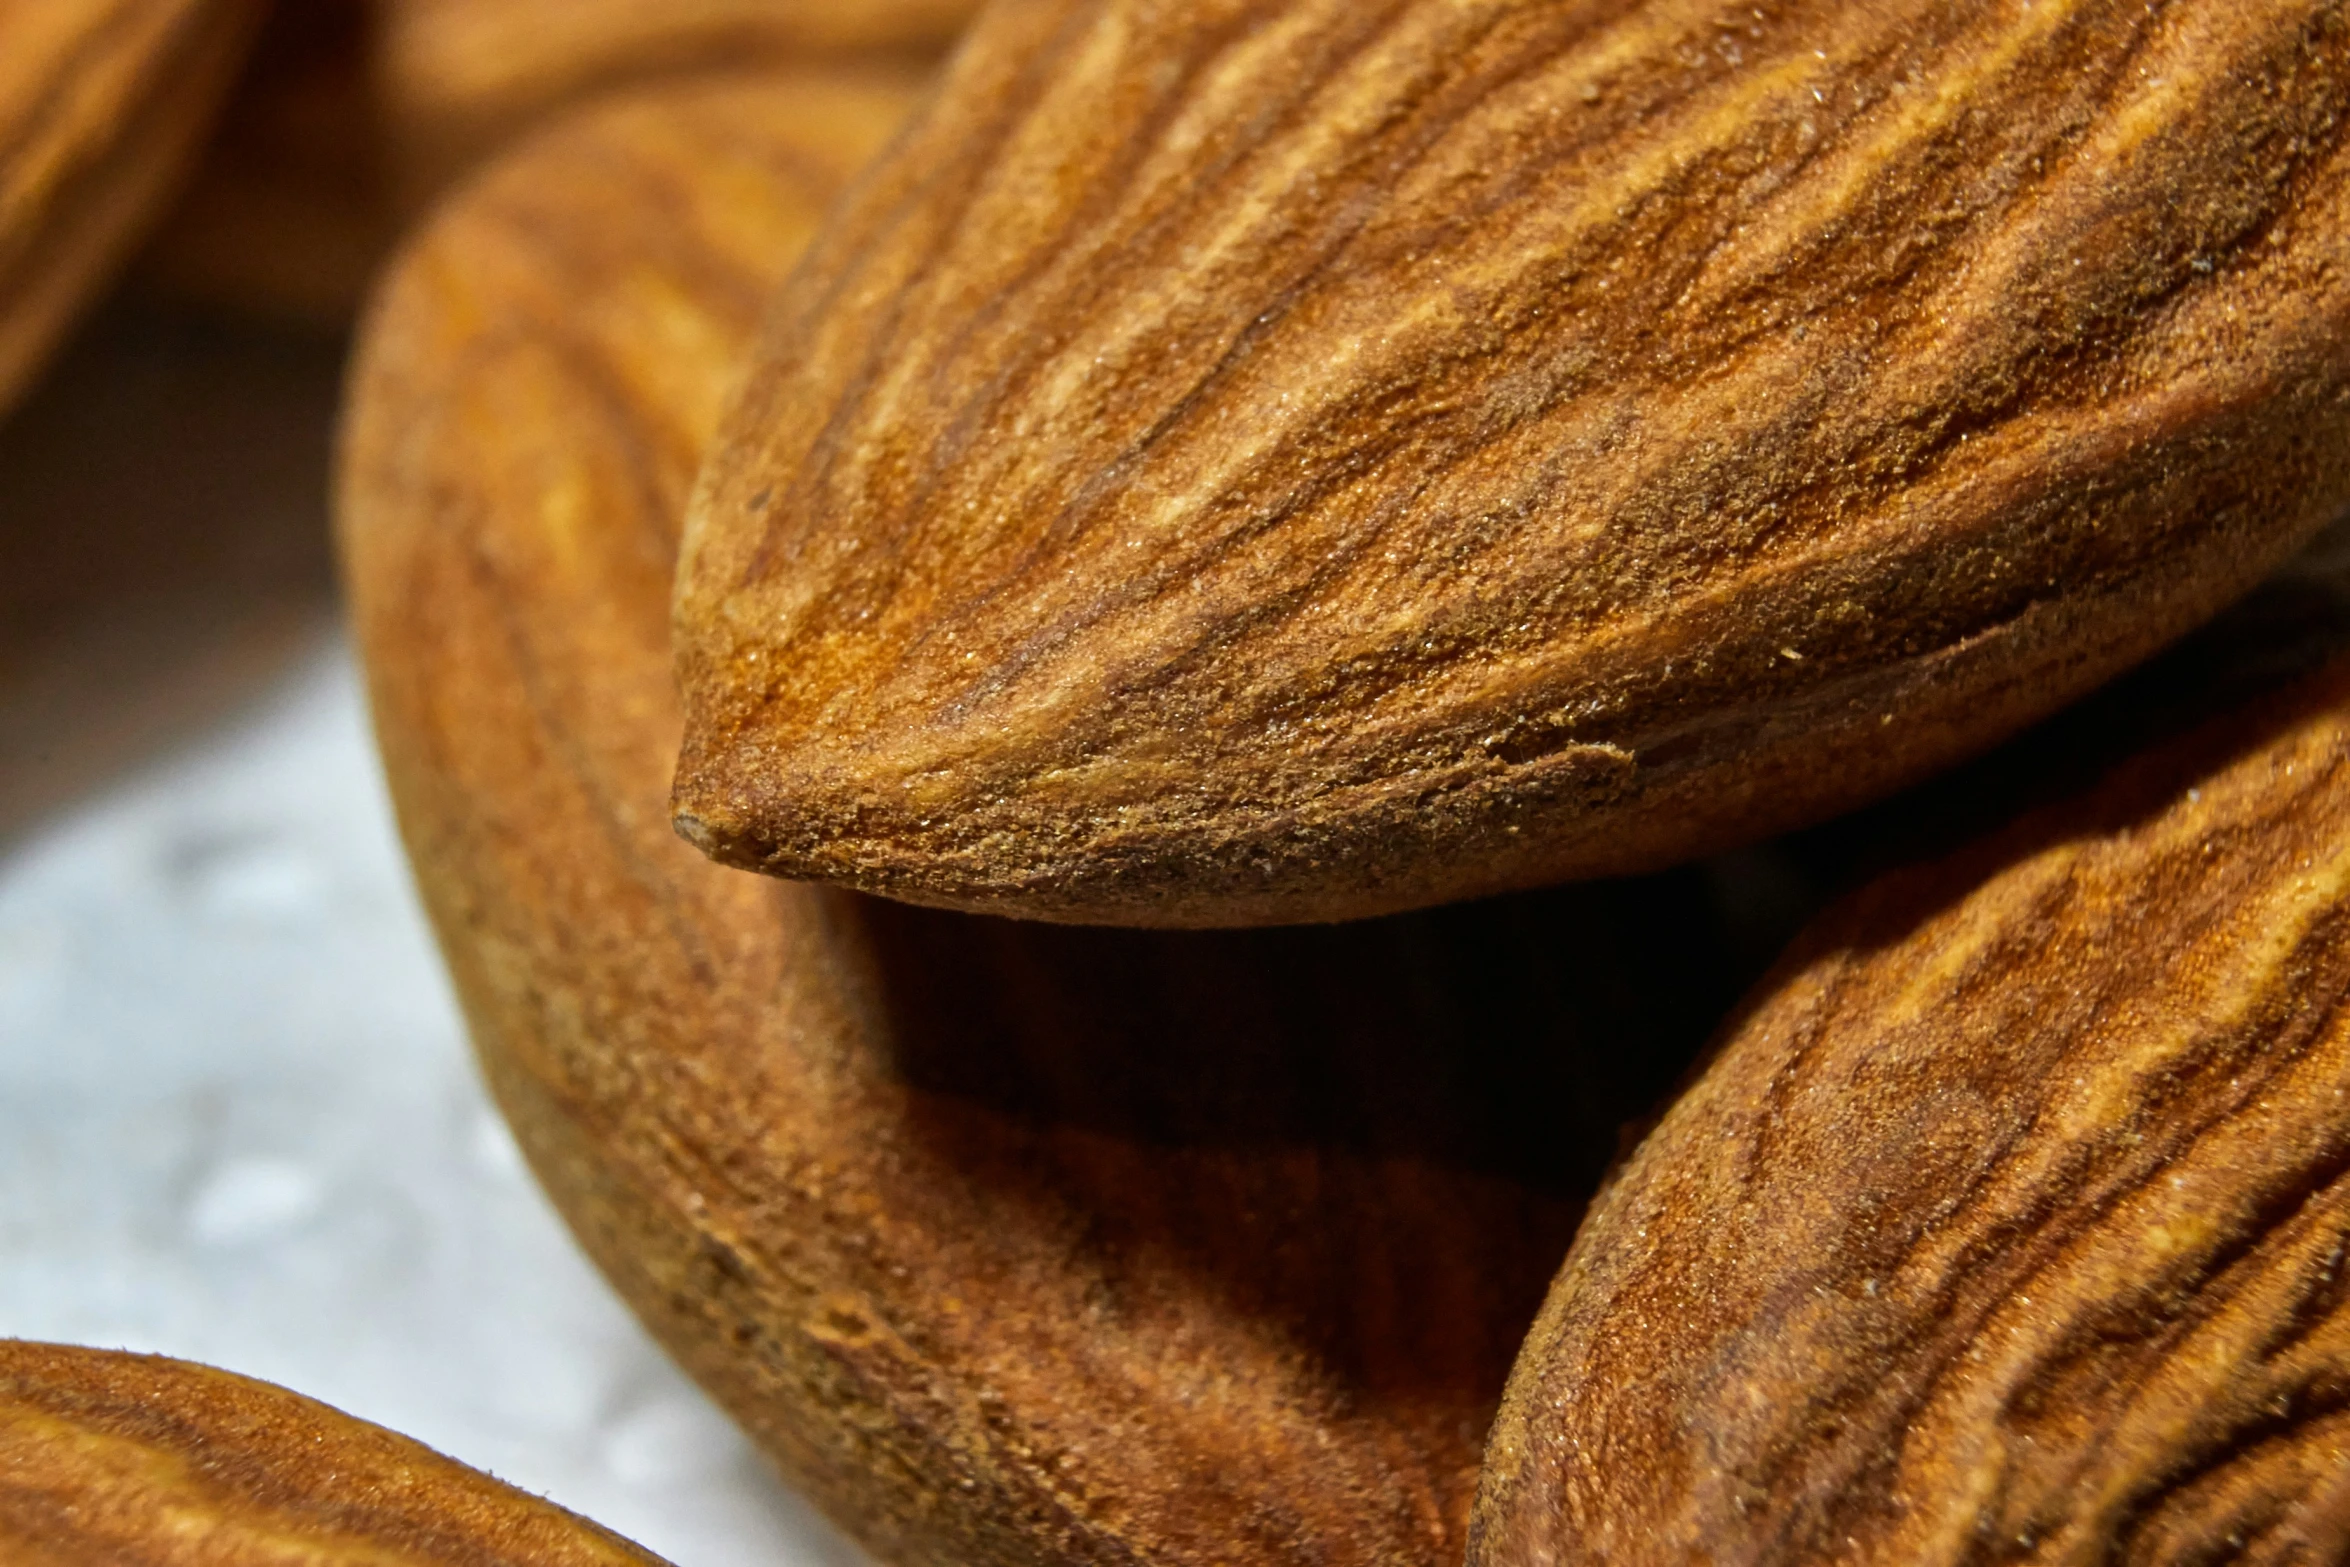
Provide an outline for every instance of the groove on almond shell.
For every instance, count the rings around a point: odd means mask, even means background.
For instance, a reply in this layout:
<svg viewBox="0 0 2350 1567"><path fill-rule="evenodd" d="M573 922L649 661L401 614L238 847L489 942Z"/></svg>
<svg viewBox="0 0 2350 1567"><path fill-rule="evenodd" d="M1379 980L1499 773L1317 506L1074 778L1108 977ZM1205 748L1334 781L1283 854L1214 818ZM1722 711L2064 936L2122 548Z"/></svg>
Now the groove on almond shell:
<svg viewBox="0 0 2350 1567"><path fill-rule="evenodd" d="M682 830L724 861L941 904L1060 919L1203 925L1354 916L1583 874L1647 868L1841 808L1932 770L2049 710L2213 611L2350 499L2345 23L2340 3L2218 0L1783 0L1783 4L1234 0L1177 9L1127 0L1011 0L979 23L937 101L841 216L788 289L690 518L676 604L689 724L675 795Z"/></svg>
<svg viewBox="0 0 2350 1567"><path fill-rule="evenodd" d="M1939 863L1888 877L1822 918L1732 1029L1715 1060L1596 1203L1520 1361L1487 1457L1472 1563L1811 1562L2335 1562L2350 1546L2350 978L2350 659L2127 766L2092 794Z"/></svg>

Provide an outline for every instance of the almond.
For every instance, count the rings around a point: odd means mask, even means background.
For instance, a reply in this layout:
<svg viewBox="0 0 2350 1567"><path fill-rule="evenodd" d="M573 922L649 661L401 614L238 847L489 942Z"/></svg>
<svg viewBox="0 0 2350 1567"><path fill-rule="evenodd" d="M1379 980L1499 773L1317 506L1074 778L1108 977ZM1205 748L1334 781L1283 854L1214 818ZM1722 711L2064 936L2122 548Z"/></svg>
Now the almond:
<svg viewBox="0 0 2350 1567"><path fill-rule="evenodd" d="M885 73L894 58L907 80L957 35L977 0L378 0L377 94L388 122L397 186L416 205L532 123L600 92L669 75L803 64L818 56L863 56Z"/></svg>
<svg viewBox="0 0 2350 1567"><path fill-rule="evenodd" d="M496 165L410 250L364 333L348 427L339 516L354 613L402 827L491 1082L534 1166L586 1247L654 1331L797 1482L888 1561L950 1564L1458 1563L1485 1430L1511 1362L1623 1119L1644 1109L1726 1005L1698 878L1598 887L1341 930L1194 935L1065 930L920 911L715 868L670 833L665 798L680 725L669 669L667 597L687 489L769 288L880 127L801 85L665 90L569 125Z"/></svg>
<svg viewBox="0 0 2350 1567"><path fill-rule="evenodd" d="M0 1557L15 1567L362 1567L660 1567L657 1558L575 1515L482 1475L405 1438L270 1384L167 1358L0 1340Z"/></svg>
<svg viewBox="0 0 2350 1567"><path fill-rule="evenodd" d="M788 286L689 520L676 599L687 722L675 797L679 829L723 862L950 907L1062 920L1188 925L1336 919L1675 861L1845 808L1945 765L2087 689L2218 608L2350 500L2349 20L2339 0L1644 0L1004 0L974 29L943 91Z"/></svg>
<svg viewBox="0 0 2350 1567"><path fill-rule="evenodd" d="M258 0L0 0L0 412L17 398L84 307L106 282L175 187L231 78L258 13Z"/></svg>
<svg viewBox="0 0 2350 1567"><path fill-rule="evenodd" d="M2350 1226L2350 658L2131 763L2082 800L2036 815L1954 857L1881 880L1823 918L1739 1018L1712 1063L1596 1203L1520 1361L1486 1461L1473 1564L1586 1563L2335 1562L2350 1557L2350 1302L2342 1280Z"/></svg>

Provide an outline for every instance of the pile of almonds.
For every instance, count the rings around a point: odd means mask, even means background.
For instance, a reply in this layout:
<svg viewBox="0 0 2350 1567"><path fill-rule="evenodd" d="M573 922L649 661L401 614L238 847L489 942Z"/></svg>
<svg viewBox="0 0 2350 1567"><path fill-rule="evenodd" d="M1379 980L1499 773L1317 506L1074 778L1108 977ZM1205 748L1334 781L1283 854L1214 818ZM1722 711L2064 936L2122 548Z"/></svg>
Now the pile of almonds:
<svg viewBox="0 0 2350 1567"><path fill-rule="evenodd" d="M226 129L140 266L169 286L312 315L339 310L405 229L363 315L341 450L339 543L401 825L494 1093L581 1242L650 1328L794 1480L885 1561L921 1564L2350 1562L2350 557L2324 528L2350 508L2350 2L2314 0L993 0L969 25L957 0L281 0L0 0L0 395L125 257L226 102ZM620 1541L290 1394L172 1363L0 1347L0 1556L39 1561L644 1561ZM1776 857L1848 891L1737 1001L1691 887Z"/></svg>

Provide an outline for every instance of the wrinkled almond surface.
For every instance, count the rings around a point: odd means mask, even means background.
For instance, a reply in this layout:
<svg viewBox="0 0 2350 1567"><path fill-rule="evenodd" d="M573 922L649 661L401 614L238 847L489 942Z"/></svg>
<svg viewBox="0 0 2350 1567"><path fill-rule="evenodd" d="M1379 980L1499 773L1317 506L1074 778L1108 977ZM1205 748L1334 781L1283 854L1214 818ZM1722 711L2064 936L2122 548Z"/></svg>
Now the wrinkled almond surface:
<svg viewBox="0 0 2350 1567"><path fill-rule="evenodd" d="M688 486L768 290L877 131L788 86L664 92L570 126L493 169L410 252L363 338L342 482L342 541L388 772L410 850L494 1089L574 1232L656 1333L796 1480L888 1561L948 1564L1459 1564L1484 1434L1511 1362L1623 1119L1642 1112L1726 1007L1699 877L1586 889L1338 930L1176 935L1059 929L923 911L716 868L673 836L664 806L680 723L668 666L668 589Z"/></svg>
<svg viewBox="0 0 2350 1567"><path fill-rule="evenodd" d="M656 1558L576 1515L491 1479L400 1436L270 1384L167 1358L0 1340L0 1562L25 1567L661 1567Z"/></svg>
<svg viewBox="0 0 2350 1567"><path fill-rule="evenodd" d="M2238 592L2350 496L2350 164L2344 145L2350 26L2338 0L1201 0L1003 0L977 26L942 93L791 283L688 524L677 606L688 725L675 794L680 828L724 862L957 907L1088 922L1209 924L1337 918L1670 861L1848 806L1977 748L2140 657Z"/></svg>
<svg viewBox="0 0 2350 1567"><path fill-rule="evenodd" d="M1480 1567L1666 1563L2335 1563L2350 1557L2350 660L2129 765L2093 793L1941 863L1888 877L1823 918L1735 1026L1714 1062L1596 1203L1517 1369L1488 1457L1471 1560Z"/></svg>
<svg viewBox="0 0 2350 1567"><path fill-rule="evenodd" d="M0 412L13 402L173 189L228 85L259 10L259 0L0 0Z"/></svg>

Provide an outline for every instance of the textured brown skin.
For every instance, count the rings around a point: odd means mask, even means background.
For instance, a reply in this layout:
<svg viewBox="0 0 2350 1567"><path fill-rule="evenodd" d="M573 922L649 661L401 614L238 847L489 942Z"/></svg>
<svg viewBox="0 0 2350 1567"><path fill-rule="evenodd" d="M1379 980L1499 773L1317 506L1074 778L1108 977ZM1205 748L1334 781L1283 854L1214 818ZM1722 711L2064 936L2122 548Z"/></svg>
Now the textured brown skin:
<svg viewBox="0 0 2350 1567"><path fill-rule="evenodd" d="M267 1383L163 1357L0 1340L0 1558L13 1567L607 1567L660 1567L659 1559L583 1519L454 1462L408 1439Z"/></svg>
<svg viewBox="0 0 2350 1567"><path fill-rule="evenodd" d="M1470 1561L1492 1567L1572 1563L2338 1563L2350 1554L2350 726L2350 659L2128 765L2093 793L1945 861L1886 877L1819 921L1593 1209L1522 1357L1490 1448Z"/></svg>
<svg viewBox="0 0 2350 1567"><path fill-rule="evenodd" d="M378 96L388 120L396 187L411 207L539 120L605 90L698 71L807 64L812 57L867 57L878 71L895 67L908 79L956 37L978 0L379 0Z"/></svg>
<svg viewBox="0 0 2350 1567"><path fill-rule="evenodd" d="M2350 155L2344 147L2350 32L2339 0L1268 0L1004 0L975 27L941 95L789 286L688 521L676 611L688 723L675 794L680 829L722 861L928 903L1056 920L1195 925L1335 919L1674 861L1845 808L1942 766L2073 697L2215 610L2350 497Z"/></svg>
<svg viewBox="0 0 2350 1567"><path fill-rule="evenodd" d="M172 193L229 84L258 15L258 0L0 0L0 413L13 404Z"/></svg>
<svg viewBox="0 0 2350 1567"><path fill-rule="evenodd" d="M671 1351L818 1500L889 1561L935 1563L1458 1563L1484 1434L1510 1363L1618 1131L1681 1068L1732 998L1710 996L1702 900L1680 883L1586 889L1350 929L1193 936L1070 930L933 913L715 868L670 833L664 805L679 721L668 665L667 590L690 477L772 278L846 166L793 98L652 96L625 113L580 124L502 164L418 242L373 313L356 372L339 511L352 601L402 829L494 1090L580 1240Z"/></svg>

